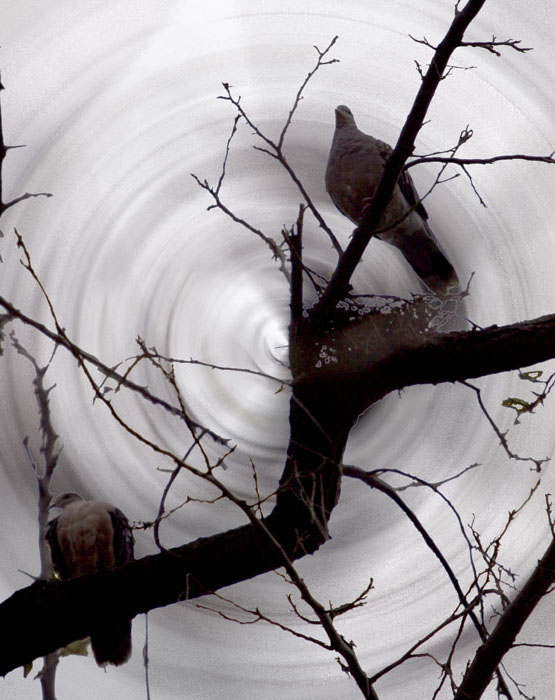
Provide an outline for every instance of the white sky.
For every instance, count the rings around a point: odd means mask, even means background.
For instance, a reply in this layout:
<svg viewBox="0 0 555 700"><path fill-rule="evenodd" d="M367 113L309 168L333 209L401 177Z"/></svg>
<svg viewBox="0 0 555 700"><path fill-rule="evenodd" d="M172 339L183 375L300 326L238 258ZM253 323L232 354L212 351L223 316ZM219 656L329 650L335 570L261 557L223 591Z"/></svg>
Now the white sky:
<svg viewBox="0 0 555 700"><path fill-rule="evenodd" d="M425 64L429 52L409 39L408 34L439 41L452 17L452 2L445 0L256 1L0 0L0 60L4 127L7 143L28 145L9 154L4 172L7 195L47 190L56 196L24 202L2 222L0 293L33 316L48 323L47 307L19 264L11 231L14 225L22 233L62 321L73 340L111 364L135 353L137 334L170 355L285 374L275 359L288 325L287 285L262 243L215 212L205 212L210 201L189 176L192 171L215 182L233 117L231 105L217 98L227 80L255 120L272 135L278 134L298 87L315 60L314 43L322 49L338 33L333 55L341 62L324 68L311 81L290 131L286 151L320 209L344 242L352 230L327 199L323 178L336 104L349 103L362 130L394 142L419 85L414 58ZM553 196L555 172L544 165L510 164L475 171L475 182L489 207L484 209L462 177L439 188L426 202L432 226L464 280L475 270L468 313L478 324L506 323L551 312L555 309ZM364 666L371 672L401 654L454 600L446 578L400 515L379 497L347 482L331 522L333 541L299 567L322 600L340 603L376 579L368 606L347 619L342 630L355 641ZM441 86L417 145L419 153L446 149L469 123L475 132L466 155L522 152L545 155L555 148L554 5L548 0L489 0L468 36L476 40L518 38L535 50L525 55L505 50L501 58L469 49L454 56L456 64L477 66L473 71L458 70ZM150 614L151 692L155 700L278 700L358 698L358 691L329 654L266 626L236 626L188 603ZM485 535L495 535L508 509L517 505L535 479L526 466L508 464L469 391L452 386L408 391L401 397L389 397L357 426L345 460L366 467L398 467L438 481L477 461L484 465L447 489L468 521L476 512ZM114 427L68 360L60 355L51 369L53 417L64 447L55 486L116 503L132 520L152 520L166 476L156 468L165 465ZM184 367L177 374L195 417L239 445L224 478L241 493L252 488L249 456L258 464L262 486L270 491L280 473L288 434L288 396L268 381ZM27 434L36 460L40 443L29 367L11 351L1 358L0 585L3 598L29 582L17 569L37 572L35 486L22 441ZM295 220L299 196L273 162L253 150L251 132L243 128L237 136L223 195L238 213L273 236ZM134 656L127 666L101 673L90 658L64 660L58 671L58 700L135 699L145 696L141 655L145 620L134 621ZM163 529L166 544L174 545L242 523L241 516L228 508L190 506ZM524 572L548 544L541 493L512 534L505 559ZM370 291L405 292L414 281L391 248L374 241L365 257L362 282ZM418 492L410 498L459 573L467 568L465 547L450 513L432 496ZM550 700L555 677L549 651L510 656L509 671L540 700ZM377 685L381 700L427 698L438 674L433 666L413 664ZM290 621L279 579L271 574L228 590L224 594ZM553 454L552 410L549 406L509 434L515 449L539 457ZM188 445L168 418L130 397L124 408L132 423L181 453ZM492 413L504 428L513 418L499 402L528 390L512 375L483 381ZM322 271L330 270L336 257L314 222L306 222L307 255ZM16 700L40 698L40 686L17 670L0 682L0 696ZM553 626L553 603L548 600L525 632L527 642ZM172 506L203 488L183 478L170 499ZM43 360L52 348L17 328L18 335ZM138 556L155 551L149 534L136 535ZM421 189L433 180L431 169L412 170ZM146 370L136 378L164 393L160 380ZM548 466L543 491L554 487Z"/></svg>

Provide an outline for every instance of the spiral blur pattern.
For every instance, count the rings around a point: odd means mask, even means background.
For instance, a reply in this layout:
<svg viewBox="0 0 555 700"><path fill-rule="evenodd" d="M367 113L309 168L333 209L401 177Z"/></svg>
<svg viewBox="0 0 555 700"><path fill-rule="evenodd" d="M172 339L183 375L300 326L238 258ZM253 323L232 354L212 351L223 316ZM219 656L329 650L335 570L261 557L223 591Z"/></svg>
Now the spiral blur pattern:
<svg viewBox="0 0 555 700"><path fill-rule="evenodd" d="M255 462L262 492L270 493L281 471L288 434L288 389L278 390L287 373L288 286L264 242L216 210L190 173L216 184L235 112L229 102L217 99L226 80L261 130L277 137L302 80L335 34L340 37L331 55L341 62L323 67L310 82L287 136L285 151L311 196L342 242L348 241L350 225L334 210L323 188L323 173L333 129L333 107L347 102L362 129L393 143L419 85L414 59L425 65L430 53L407 35L438 41L453 17L453 3L446 0L253 1L133 0L0 0L4 128L7 142L28 147L10 152L4 169L6 197L47 190L55 197L29 199L7 213L2 224L0 293L32 317L52 327L45 299L18 261L13 228L22 234L60 320L73 341L111 365L137 354L137 335L164 355L259 371L279 380L185 364L176 365L176 380L193 418L236 444L222 478L243 497L253 493L251 458ZM507 323L552 312L555 307L553 198L555 170L543 164L509 163L471 171L485 209L464 176L440 186L426 202L433 227L464 281L475 271L467 313L479 325ZM331 522L332 541L297 567L322 601L345 602L375 577L368 604L339 622L340 631L355 642L364 667L371 673L397 657L454 608L456 599L444 573L404 517L379 495L347 482ZM473 39L520 38L535 51L523 55L507 49L500 58L471 48L458 51L454 63L474 70L456 70L441 86L417 145L420 153L448 149L468 123L475 133L464 155L479 156L513 152L547 154L553 150L555 6L547 0L490 0L468 33ZM509 510L520 504L536 480L529 463L509 462L478 407L474 393L460 386L419 387L385 399L358 422L344 461L367 468L398 468L437 482L478 461L481 465L443 488L468 524L473 517L486 542L500 532ZM189 602L149 614L150 690L158 700L358 698L359 692L328 652L267 625L239 626ZM64 446L54 486L116 503L133 520L152 520L170 466L115 425L69 357L59 350L49 370L53 422ZM29 435L29 451L38 462L40 440L30 364L9 347L0 361L1 529L3 598L29 581L19 570L36 572L36 487L22 439ZM300 195L275 162L251 146L260 144L243 124L234 139L221 198L234 212L279 242L281 228L295 221ZM145 629L139 617L134 624L135 655L127 666L100 674L90 659L68 658L58 670L58 698L134 700L145 695L141 654ZM552 468L547 464L541 488L507 536L503 562L525 575L549 542L543 494L553 488ZM467 548L451 511L432 493L415 488L404 493L465 583L469 583ZM229 506L193 503L176 513L161 530L168 547L243 523L241 514ZM415 284L396 252L374 240L356 277L361 292L402 293ZM129 423L168 449L184 454L189 444L183 425L131 394L116 399ZM258 607L284 623L295 624L280 578L270 574L221 592L238 603ZM376 685L381 700L430 697L439 673L429 658L408 663ZM554 454L552 399L510 431L509 441L518 454L542 457ZM518 650L507 661L511 674L541 700L551 699L555 676L548 651ZM514 417L500 403L507 396L531 396L530 388L511 374L478 381L493 417L506 430ZM312 267L329 274L337 256L315 222L306 217L306 255ZM548 598L524 630L525 641L552 641L553 603ZM14 700L40 697L39 687L16 670L0 683L1 694ZM215 495L200 483L182 476L170 494L168 505ZM168 400L176 400L160 373L143 361L131 376ZM44 364L53 347L15 323L18 339ZM421 167L413 174L421 191L432 183L435 171ZM138 555L156 551L149 534L137 533ZM445 632L429 649L441 657L452 636ZM206 442L211 460L223 456L224 447ZM214 599L212 608L233 613L232 604ZM476 639L469 633L460 646L470 654Z"/></svg>

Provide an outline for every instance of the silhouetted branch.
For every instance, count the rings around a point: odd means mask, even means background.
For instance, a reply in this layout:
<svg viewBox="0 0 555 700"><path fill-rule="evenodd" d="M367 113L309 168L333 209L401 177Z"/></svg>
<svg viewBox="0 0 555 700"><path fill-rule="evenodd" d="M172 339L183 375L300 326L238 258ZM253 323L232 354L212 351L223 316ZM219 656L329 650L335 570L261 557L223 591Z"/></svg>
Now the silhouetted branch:
<svg viewBox="0 0 555 700"><path fill-rule="evenodd" d="M283 149L285 136L296 110L302 99L302 94L309 81L321 66L334 64L338 59L323 60L334 45L337 39L336 35L325 49L321 50L315 46L318 56L317 62L314 68L310 71L298 90L295 97L294 102L283 127L277 142L268 137L257 125L248 114L241 103L241 97L235 97L232 92L230 84L226 82L222 83L226 94L219 97L219 99L229 101L252 130L256 136L265 143L266 147L254 146L255 150L263 152L279 162L293 181L301 193L306 203L307 208L311 211L320 226L328 236L337 252L341 254L342 249L335 235L326 223L316 207L301 181L285 156ZM201 186L201 182L195 177Z"/></svg>
<svg viewBox="0 0 555 700"><path fill-rule="evenodd" d="M408 169L418 164L435 162L462 166L473 165L484 165L493 164L497 162L518 160L522 161L541 162L549 164L555 164L555 159L552 152L549 156L537 156L522 154L516 154L500 155L487 158L471 158L449 157L436 156L432 155L419 157L407 163L403 169Z"/></svg>
<svg viewBox="0 0 555 700"><path fill-rule="evenodd" d="M52 562L49 548L45 538L47 527L51 495L50 486L61 450L57 445L59 436L54 429L50 411L50 392L54 389L55 384L47 388L45 384L45 377L50 365L50 361L44 366L40 366L36 360L20 342L12 330L11 337L11 342L17 353L30 362L35 373L34 384L34 392L39 412L41 441L40 451L43 458L43 464L39 465L32 459L28 446L28 437L23 440L31 462L37 484L37 493L38 546L40 563L40 572L38 580L50 580L52 576ZM43 700L56 700L55 691L56 672L61 652L57 650L46 655L43 660L43 665L38 674L41 684Z"/></svg>
<svg viewBox="0 0 555 700"><path fill-rule="evenodd" d="M491 41L481 42L464 42L460 45L466 47L482 48L500 57L501 53L496 49L500 47L508 47L522 53L528 52L534 49L531 47L520 47L521 40L514 40L510 39L498 41L494 35Z"/></svg>
<svg viewBox="0 0 555 700"><path fill-rule="evenodd" d="M457 10L453 21L444 38L437 47L429 67L422 80L421 85L410 112L401 131L396 145L385 166L382 178L367 209L348 246L340 259L333 275L316 309L320 315L332 310L348 291L350 279L375 231L389 201L407 158L412 154L416 137L421 128L432 100L454 50L461 45L465 31L483 6L485 0L468 0L463 9Z"/></svg>
<svg viewBox="0 0 555 700"><path fill-rule="evenodd" d="M4 308L12 319L18 319L26 325L33 328L52 341L67 350L77 358L96 367L102 374L118 383L135 392L154 405L158 405L171 414L189 422L195 429L206 430L208 435L217 442L223 445L227 445L229 441L213 432L194 422L177 407L170 404L163 399L153 394L145 387L137 384L125 378L114 369L106 365L96 357L78 346L71 341L62 329L58 332L52 331L43 324L28 316L19 310L4 297L0 296L0 306Z"/></svg>
<svg viewBox="0 0 555 700"><path fill-rule="evenodd" d="M7 202L4 201L3 172L4 161L8 151L17 148L24 147L22 146L6 146L4 139L1 104L0 107L0 216L8 209L20 202L30 198L39 197L53 197L51 193L44 192L38 193L26 193L15 198ZM0 77L0 93L4 88Z"/></svg>
<svg viewBox="0 0 555 700"><path fill-rule="evenodd" d="M503 47L511 48L519 52L524 53L534 49L531 47L520 47L521 40L514 40L510 39L501 41L498 41L494 35L490 41L478 42L471 42L463 41L458 46L465 47L482 48L498 56L501 56L501 52L496 49ZM423 45L433 50L437 50L437 46L433 45L426 37L419 39L409 34L409 37L415 42Z"/></svg>
<svg viewBox="0 0 555 700"><path fill-rule="evenodd" d="M497 436L501 445L509 458L519 461L528 461L534 463L536 472L540 472L543 464L551 459L547 456L541 459L530 457L523 457L513 452L509 447L507 439L507 435L508 431L502 432L498 427L486 408L482 398L480 388L466 381L461 381L461 384L473 390L476 394L478 403L482 412Z"/></svg>
<svg viewBox="0 0 555 700"><path fill-rule="evenodd" d="M340 61L337 59L324 60L326 56L335 44L339 36L335 36L324 50L320 50L315 44L314 48L318 54L317 62L315 66L307 75L296 94L293 105L289 113L284 126L281 132L277 145L277 149L281 152L287 130L290 125L295 112L300 102L303 98L302 94L307 84L320 67L324 65L329 65Z"/></svg>
<svg viewBox="0 0 555 700"><path fill-rule="evenodd" d="M296 324L300 322L303 310L303 263L302 250L303 246L302 241L304 208L302 204L300 207L295 230L288 234L286 240L289 246L291 262L291 281L290 306L291 320L292 324Z"/></svg>
<svg viewBox="0 0 555 700"><path fill-rule="evenodd" d="M344 465L343 469L344 475L359 479L371 487L383 492L397 504L416 528L447 574L457 594L464 613L463 619L469 615L482 640L487 639L487 631L484 625L477 617L473 609L481 600L483 593L479 594L473 602L469 601L462 590L457 577L441 551L413 511L405 503L391 486L370 472L366 472L353 466ZM499 683L505 688L506 684L499 669L497 671ZM415 646L402 659L412 656ZM371 679L373 681L386 671L382 671ZM449 623L454 619L456 619L461 615L456 615L448 619ZM443 623L436 631L444 627ZM396 664L386 669L394 668ZM424 638L429 639L431 635Z"/></svg>
<svg viewBox="0 0 555 700"><path fill-rule="evenodd" d="M534 571L527 580L521 590L502 615L494 629L478 650L473 661L465 674L454 700L479 700L490 681L494 670L513 645L518 634L541 598L555 581L555 541L553 539Z"/></svg>
<svg viewBox="0 0 555 700"><path fill-rule="evenodd" d="M210 185L206 179L202 180L192 172L191 175L200 187L208 192L216 202L207 209L217 208L226 214L230 219L239 224L260 238L270 249L275 259L280 261L280 270L285 276L288 281L290 281L290 277L284 254L281 248L271 237L266 235L259 229L237 215L223 203L219 194L222 182L221 176L218 184L215 188ZM226 172L224 167L222 173ZM228 154L226 153L225 159Z"/></svg>

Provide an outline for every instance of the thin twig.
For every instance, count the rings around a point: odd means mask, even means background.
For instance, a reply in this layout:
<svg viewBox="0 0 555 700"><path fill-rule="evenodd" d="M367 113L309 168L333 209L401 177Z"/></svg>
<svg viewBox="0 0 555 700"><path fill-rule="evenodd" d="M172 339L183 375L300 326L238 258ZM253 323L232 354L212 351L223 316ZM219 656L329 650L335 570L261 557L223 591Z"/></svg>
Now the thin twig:
<svg viewBox="0 0 555 700"><path fill-rule="evenodd" d="M216 442L223 445L227 445L229 441L195 422L181 412L180 408L173 406L163 399L152 394L147 388L126 379L112 368L106 365L93 355L84 350L70 340L64 330L60 328L59 332L54 332L41 323L23 313L6 299L0 295L0 305L7 311L11 318L17 319L27 325L36 329L43 335L70 352L79 359L96 367L101 373L137 393L147 401L188 422L198 430L207 430L207 434Z"/></svg>
<svg viewBox="0 0 555 700"><path fill-rule="evenodd" d="M281 151L287 130L291 123L294 114L300 102L303 98L302 94L309 81L322 65L329 65L340 61L337 59L323 60L335 44L338 38L337 34L323 51L318 48L315 44L314 47L318 54L318 59L314 68L309 72L298 90L292 107L289 113L280 135L277 146L278 150Z"/></svg>
<svg viewBox="0 0 555 700"><path fill-rule="evenodd" d="M508 444L507 437L508 431L502 432L498 427L485 406L481 394L481 390L476 386L465 380L460 380L461 384L471 389L475 392L479 406L498 438L501 445L509 458L517 461L532 462L535 466L535 471L540 472L543 464L550 460L548 456L540 459L532 457L522 457L511 450Z"/></svg>
<svg viewBox="0 0 555 700"><path fill-rule="evenodd" d="M508 39L499 42L494 34L490 41L478 42L472 42L464 41L460 42L459 47L466 47L481 48L501 57L501 53L496 49L499 47L505 47L512 48L518 52L525 53L534 49L531 47L520 47L521 40L516 40ZM436 51L438 47L434 45L425 37L419 39L410 34L409 37L415 42Z"/></svg>
<svg viewBox="0 0 555 700"><path fill-rule="evenodd" d="M518 160L522 161L541 162L552 165L555 164L554 151L548 155L544 156L537 156L525 154L509 154L494 156L487 158L464 158L434 155L418 157L408 162L403 168L408 169L416 165L424 163L432 163L436 162L461 166L474 165L486 165L493 164L497 162Z"/></svg>
<svg viewBox="0 0 555 700"><path fill-rule="evenodd" d="M226 82L222 83L225 93L218 98L230 102L252 130L255 135L263 141L267 147L254 146L254 148L277 160L289 175L301 193L308 207L318 222L319 226L325 231L337 252L342 254L342 248L333 232L329 227L314 204L303 184L285 157L283 149L285 135L290 124L294 113L302 97L302 93L310 79L321 66L335 63L338 59L322 60L335 43L338 37L334 37L328 46L322 51L316 47L318 54L318 60L316 66L308 75L297 92L292 109L290 111L277 143L267 136L256 124L248 114L241 103L241 96L235 97L232 92L230 84ZM203 186L198 178L195 179Z"/></svg>

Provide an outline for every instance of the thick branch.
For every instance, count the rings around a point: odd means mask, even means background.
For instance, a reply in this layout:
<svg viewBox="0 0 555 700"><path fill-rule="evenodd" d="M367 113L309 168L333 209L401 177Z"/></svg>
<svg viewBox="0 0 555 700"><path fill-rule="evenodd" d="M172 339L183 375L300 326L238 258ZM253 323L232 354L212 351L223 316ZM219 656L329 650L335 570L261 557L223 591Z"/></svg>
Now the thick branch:
<svg viewBox="0 0 555 700"><path fill-rule="evenodd" d="M349 376L344 365L341 383L334 382L332 370L297 378L290 412L291 438L287 461L276 508L266 520L269 530L292 560L314 551L327 537L327 521L337 498L340 474L338 468L350 428L363 404L358 401L355 392L362 392L367 406L388 391L412 384L460 380L529 365L555 357L555 314L527 322L475 331L432 335L429 339L405 337L402 344L391 335L387 344L389 351L367 368L359 366L357 376ZM195 597L281 566L279 554L270 548L259 529L250 524L131 564L121 569L74 581L36 584L15 594L0 606L0 625L11 632L0 651L0 670L1 674L88 634L92 625L118 611L131 618L150 609ZM297 359L293 352L292 368L299 362L306 368L302 355ZM296 337L295 345L301 341L302 335Z"/></svg>
<svg viewBox="0 0 555 700"><path fill-rule="evenodd" d="M332 397L337 407L337 413L355 411L361 414L374 402L388 393L413 385L460 381L526 367L555 358L555 314L500 327L494 325L485 329L445 333L428 330L429 310L424 302L417 301L389 309L388 313L372 312L358 321L350 321L343 327L339 311L329 324L322 324L313 319L301 324L305 342L298 344L291 354L291 366L295 384L301 379L328 399Z"/></svg>
<svg viewBox="0 0 555 700"><path fill-rule="evenodd" d="M117 615L131 618L155 608L198 597L281 566L281 557L268 544L267 540L254 525L246 525L160 554L144 558L119 569L64 582L38 582L15 593L0 605L0 625L10 633L3 636L0 646L0 675L88 635L94 626ZM265 523L292 560L316 550L323 540L318 527L313 535L308 531L306 522L290 521L276 509ZM297 545L302 536L302 548Z"/></svg>
<svg viewBox="0 0 555 700"><path fill-rule="evenodd" d="M363 340L349 336L352 347L356 347L358 355L356 365L350 367L339 360L336 371L332 366L327 372L336 372L336 382L340 382L343 394L348 397L348 402L357 405L360 412L366 410L379 392L383 396L391 391L414 385L459 381L526 367L555 358L555 314L533 320L501 327L493 326L480 330L463 332L419 334L387 334L381 347L379 333L367 339L367 348L363 344ZM313 382L322 381L317 371L312 371ZM330 375L326 380L333 386L333 380ZM341 402L340 393L336 401ZM362 329L369 328L361 324Z"/></svg>
<svg viewBox="0 0 555 700"><path fill-rule="evenodd" d="M10 630L9 635L4 635L0 647L0 674L4 675L10 671L71 642L89 635L91 628L102 620L118 615L130 618L154 608L197 597L226 585L248 578L280 565L277 557L269 557L266 545L257 534L252 526L248 525L211 538L205 538L166 553L144 558L122 568L65 582L39 582L17 592L0 605L0 623L4 630Z"/></svg>
<svg viewBox="0 0 555 700"><path fill-rule="evenodd" d="M495 325L481 330L443 334L438 333L428 342L401 351L391 359L400 387L418 384L453 382L497 373L529 366L555 358L555 313L532 320L499 327Z"/></svg>
<svg viewBox="0 0 555 700"><path fill-rule="evenodd" d="M17 592L0 605L0 626L11 633L4 636L0 645L0 675L88 635L93 627L117 614L130 619L149 610L200 596L282 566L283 558L278 548L270 546L263 528L251 523L244 526L139 560L121 568L64 582L39 582ZM317 393L304 392L301 385L291 402L291 440L276 506L263 524L291 561L313 552L328 538L327 522L338 497L342 453L352 422L341 416L336 419L334 406Z"/></svg>

